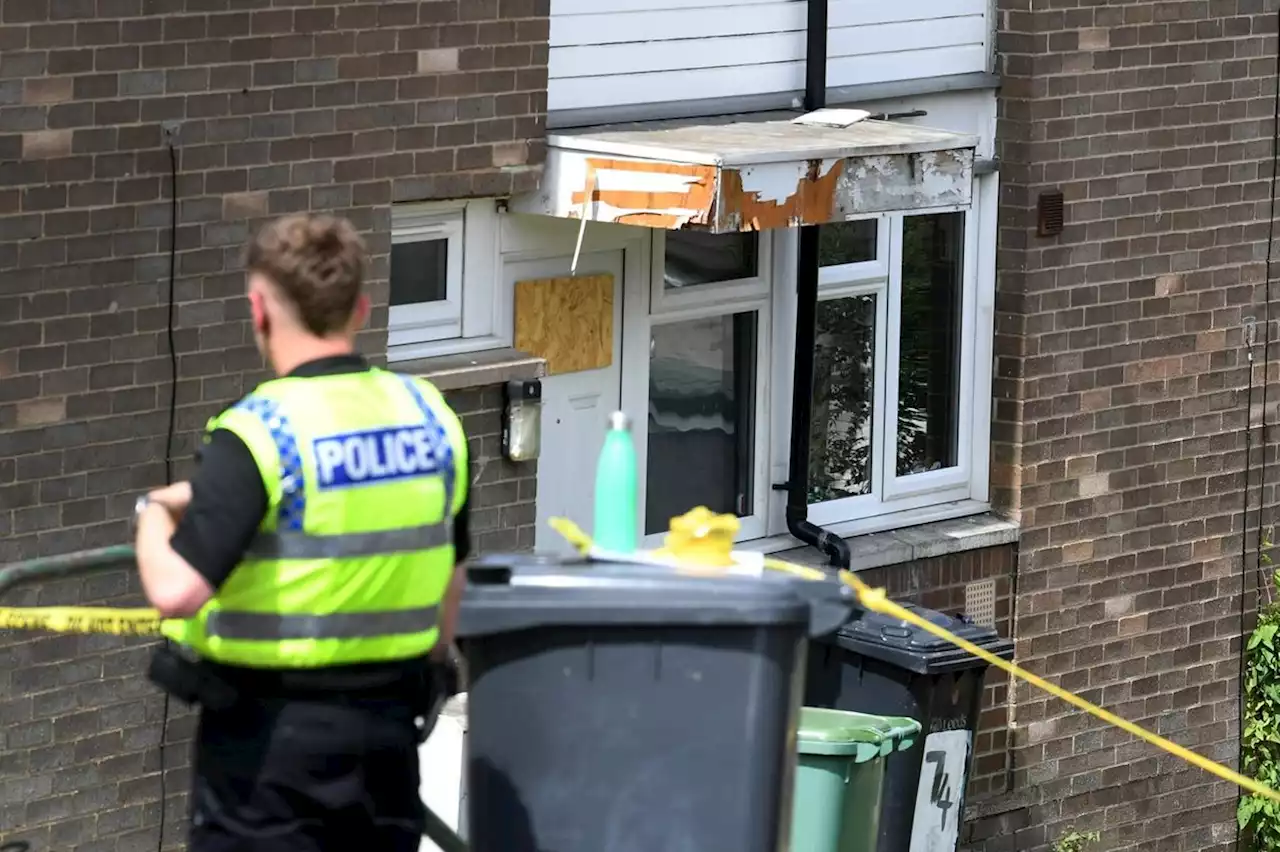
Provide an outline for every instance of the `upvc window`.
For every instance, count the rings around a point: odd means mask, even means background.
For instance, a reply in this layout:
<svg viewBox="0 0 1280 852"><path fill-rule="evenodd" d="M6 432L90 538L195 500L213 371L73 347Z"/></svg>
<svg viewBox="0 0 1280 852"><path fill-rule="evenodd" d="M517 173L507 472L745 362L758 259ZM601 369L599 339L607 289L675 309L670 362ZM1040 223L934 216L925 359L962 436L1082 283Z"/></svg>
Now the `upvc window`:
<svg viewBox="0 0 1280 852"><path fill-rule="evenodd" d="M653 268L649 315L650 340L646 445L645 535L655 537L667 530L669 519L699 505L741 518L741 539L765 536L770 494L767 481L768 441L768 385L770 338L769 242L752 233L717 236L692 232L655 232Z"/></svg>
<svg viewBox="0 0 1280 852"><path fill-rule="evenodd" d="M810 460L807 476L811 520L827 525L972 497L973 448L976 261L976 230L971 213L946 211L848 222L822 227Z"/></svg>
<svg viewBox="0 0 1280 852"><path fill-rule="evenodd" d="M807 495L813 522L856 530L915 523L922 514L969 511L985 499L986 448L974 440L988 411L986 384L977 381L976 341L994 334L989 320L979 319L976 213L937 211L847 222L822 227ZM648 408L646 446L645 532L655 544L670 518L698 505L740 517L742 541L783 533L789 458L791 381L793 377L794 231L717 235L655 231L649 314Z"/></svg>
<svg viewBox="0 0 1280 852"><path fill-rule="evenodd" d="M498 308L495 289L497 215L493 199L438 204L410 204L393 206L388 329L388 359L396 361L488 348L501 344L496 335Z"/></svg>

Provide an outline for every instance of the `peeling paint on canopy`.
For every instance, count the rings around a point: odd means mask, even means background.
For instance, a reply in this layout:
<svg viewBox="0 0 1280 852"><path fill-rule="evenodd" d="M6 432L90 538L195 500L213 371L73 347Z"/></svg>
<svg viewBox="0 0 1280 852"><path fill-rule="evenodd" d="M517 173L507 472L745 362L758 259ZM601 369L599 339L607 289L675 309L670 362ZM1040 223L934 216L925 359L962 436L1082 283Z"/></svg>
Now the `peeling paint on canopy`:
<svg viewBox="0 0 1280 852"><path fill-rule="evenodd" d="M542 191L511 200L513 211L668 229L693 228L715 232L763 230L842 221L855 216L926 209L966 207L971 203L975 139L946 132L870 121L848 128L814 128L781 121L663 126L646 131L641 124L622 130L603 129L551 136Z"/></svg>
<svg viewBox="0 0 1280 852"><path fill-rule="evenodd" d="M581 218L584 203L591 187L591 199L587 207L589 219L594 220L672 229L695 225L707 225L714 206L718 172L714 167L676 163L589 158L585 160L585 173L580 189L570 194L570 203L577 209L571 218Z"/></svg>
<svg viewBox="0 0 1280 852"><path fill-rule="evenodd" d="M730 230L766 230L832 221L839 186L845 167L845 160L832 159L792 163L777 163L724 171L721 180L719 219Z"/></svg>

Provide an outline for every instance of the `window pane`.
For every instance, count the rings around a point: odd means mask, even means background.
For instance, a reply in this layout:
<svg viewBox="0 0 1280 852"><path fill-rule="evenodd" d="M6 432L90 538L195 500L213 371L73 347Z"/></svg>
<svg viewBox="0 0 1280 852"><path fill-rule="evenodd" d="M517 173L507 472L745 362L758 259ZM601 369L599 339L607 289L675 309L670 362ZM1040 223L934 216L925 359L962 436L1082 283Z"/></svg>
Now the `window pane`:
<svg viewBox="0 0 1280 852"><path fill-rule="evenodd" d="M670 519L700 505L719 513L743 516L753 513L753 475L756 380L756 312L744 313L658 325L653 328L650 371L647 468L646 535L667 531Z"/></svg>
<svg viewBox="0 0 1280 852"><path fill-rule="evenodd" d="M447 294L448 240L425 240L416 242L393 244L390 264L391 306L418 304L446 300Z"/></svg>
<svg viewBox="0 0 1280 852"><path fill-rule="evenodd" d="M820 266L831 266L872 261L877 259L878 220L858 220L854 221L823 225L820 228L820 237L819 260Z"/></svg>
<svg viewBox="0 0 1280 852"><path fill-rule="evenodd" d="M961 307L963 264L964 214L958 213L904 218L903 231L902 290L896 469L899 477L958 465L958 421Z"/></svg>
<svg viewBox="0 0 1280 852"><path fill-rule="evenodd" d="M871 493L872 483L873 402L874 398L876 295L861 295L820 301L817 306L810 466L809 473L809 502L814 503Z"/></svg>
<svg viewBox="0 0 1280 852"><path fill-rule="evenodd" d="M755 277L758 270L758 234L751 232L727 234L714 234L692 231L668 231L666 237L664 268L665 289L670 290Z"/></svg>

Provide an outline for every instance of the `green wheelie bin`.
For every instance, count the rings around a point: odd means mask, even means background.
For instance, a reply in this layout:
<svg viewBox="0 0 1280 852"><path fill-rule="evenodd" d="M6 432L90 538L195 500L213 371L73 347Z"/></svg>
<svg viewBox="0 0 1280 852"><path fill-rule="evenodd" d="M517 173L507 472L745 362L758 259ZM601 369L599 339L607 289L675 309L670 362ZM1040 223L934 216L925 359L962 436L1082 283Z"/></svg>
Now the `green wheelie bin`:
<svg viewBox="0 0 1280 852"><path fill-rule="evenodd" d="M882 797L888 755L913 747L922 727L912 719L806 707L801 710L798 732L798 761L794 791L791 852L876 852Z"/></svg>

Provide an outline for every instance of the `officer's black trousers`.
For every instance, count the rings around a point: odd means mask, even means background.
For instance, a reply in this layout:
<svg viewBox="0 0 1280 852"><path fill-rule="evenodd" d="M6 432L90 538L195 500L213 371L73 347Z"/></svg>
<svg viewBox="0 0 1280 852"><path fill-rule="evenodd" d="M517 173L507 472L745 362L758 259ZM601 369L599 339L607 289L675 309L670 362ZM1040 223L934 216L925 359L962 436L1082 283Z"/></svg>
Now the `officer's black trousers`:
<svg viewBox="0 0 1280 852"><path fill-rule="evenodd" d="M417 852L423 825L419 795L418 744L412 711L405 702L349 701L345 703L242 699L231 711L202 711L196 741L189 852Z"/></svg>

